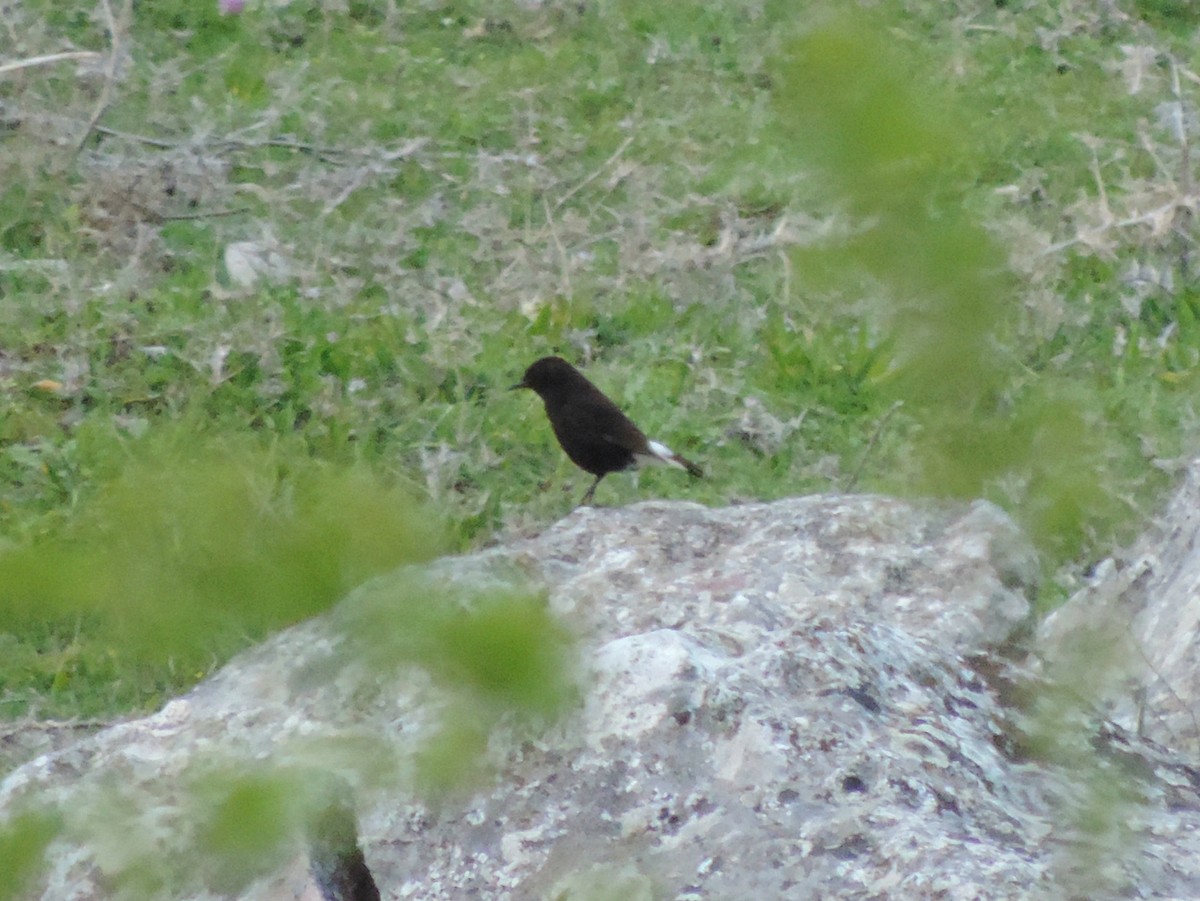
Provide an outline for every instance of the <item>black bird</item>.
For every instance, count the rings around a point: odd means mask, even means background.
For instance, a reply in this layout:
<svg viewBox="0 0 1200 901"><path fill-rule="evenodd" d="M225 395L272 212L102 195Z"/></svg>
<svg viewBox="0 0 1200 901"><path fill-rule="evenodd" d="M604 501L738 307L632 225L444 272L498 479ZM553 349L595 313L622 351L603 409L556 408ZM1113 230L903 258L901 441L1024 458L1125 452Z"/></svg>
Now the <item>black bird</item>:
<svg viewBox="0 0 1200 901"><path fill-rule="evenodd" d="M528 367L521 382L511 388L533 390L541 397L557 440L570 459L578 466L597 477L579 504L590 503L599 482L608 474L648 462L662 463L684 469L693 476L700 477L704 474L700 467L656 441L652 441L576 368L560 357L548 356L538 360Z"/></svg>
<svg viewBox="0 0 1200 901"><path fill-rule="evenodd" d="M310 871L325 901L380 901L381 896L361 850L354 811L344 800L335 798L322 810L318 812L309 826L309 845Z"/></svg>

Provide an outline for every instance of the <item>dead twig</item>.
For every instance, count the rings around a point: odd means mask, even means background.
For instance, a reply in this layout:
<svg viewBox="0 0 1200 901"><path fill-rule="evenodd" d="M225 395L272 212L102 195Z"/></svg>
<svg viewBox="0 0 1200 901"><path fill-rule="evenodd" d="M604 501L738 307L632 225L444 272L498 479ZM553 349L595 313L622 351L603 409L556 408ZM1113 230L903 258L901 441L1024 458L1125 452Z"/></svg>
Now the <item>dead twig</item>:
<svg viewBox="0 0 1200 901"><path fill-rule="evenodd" d="M71 60L94 59L104 55L95 51L66 51L62 52L32 57L7 63L0 64L0 76L24 69L53 64L62 61Z"/></svg>
<svg viewBox="0 0 1200 901"><path fill-rule="evenodd" d="M135 134L97 125L92 129L96 133L163 149L176 149L187 146L192 146L193 142L187 141L173 141Z"/></svg>
<svg viewBox="0 0 1200 901"><path fill-rule="evenodd" d="M102 0L101 4L110 36L110 49L104 75L104 80L100 95L85 128L77 141L75 152L76 156L80 153L111 103L121 54L123 50L123 29L128 28L131 18L132 0L124 0L119 24L114 14L109 0Z"/></svg>
<svg viewBox="0 0 1200 901"><path fill-rule="evenodd" d="M629 135L603 163L562 195L551 205L543 194L541 198L546 222L545 226L522 242L528 246L536 245L544 237L549 235L554 243L559 258L562 275L561 289L566 296L570 294L569 259L554 222L554 215L571 199L596 179L616 161L620 158L636 138ZM518 258L513 258L498 277L497 281L503 280L518 263ZM515 159L510 161L525 162L531 169L536 165L536 161L527 159Z"/></svg>
<svg viewBox="0 0 1200 901"><path fill-rule="evenodd" d="M1063 250L1080 244L1094 247L1096 243L1094 239L1096 234L1116 229L1122 229L1138 226L1146 226L1157 232L1162 232L1162 223L1180 211L1190 214L1200 205L1200 195L1190 195L1174 198L1167 203L1143 212L1121 219L1110 219L1101 223L1086 233L1082 232L1071 238L1050 245L1041 252L1041 256L1048 256ZM1189 235L1180 235L1184 240L1195 241Z"/></svg>
<svg viewBox="0 0 1200 901"><path fill-rule="evenodd" d="M1180 163L1179 184L1183 195L1191 194L1193 187L1193 180L1191 168L1191 144L1185 114L1185 100L1180 81L1180 68L1176 60L1171 58L1171 74L1172 92L1175 103L1174 125L1181 155Z"/></svg>
<svg viewBox="0 0 1200 901"><path fill-rule="evenodd" d="M867 461L878 442L887 424L894 415L903 405L903 401L895 401L885 414L881 417L872 434L856 468L850 478L842 488L842 492L848 493L854 489L865 467Z"/></svg>
<svg viewBox="0 0 1200 901"><path fill-rule="evenodd" d="M1188 108L1183 86L1184 80L1200 84L1200 77L1180 65L1174 57L1168 57L1170 65L1170 89L1173 103L1163 105L1169 115L1167 124L1179 153L1177 174L1159 153L1146 129L1139 129L1139 144L1153 161L1161 180L1168 182L1173 195L1166 203L1119 218L1113 210L1103 176L1095 139L1083 138L1093 155L1089 167L1096 187L1098 214L1096 224L1078 228L1073 236L1047 246L1039 255L1045 257L1081 245L1096 253L1112 253L1116 241L1108 236L1111 232L1136 227L1149 228L1152 238L1175 237L1181 248L1178 262L1179 270L1185 280L1190 278L1191 249L1197 243L1188 224L1196 215L1200 199L1192 169L1191 136L1186 112Z"/></svg>
<svg viewBox="0 0 1200 901"><path fill-rule="evenodd" d="M1197 735L1200 735L1200 724L1194 710L1165 677L1149 655L1141 641L1137 640L1132 616L1125 626L1133 640L1133 644L1146 667L1155 679L1160 683L1171 698L1178 703L1180 709L1188 716ZM1145 701L1149 686L1144 684L1134 691L1134 700L1138 705L1137 735L1144 738ZM1158 719L1160 726L1169 733L1172 739L1177 738L1171 729L1164 724L1161 715Z"/></svg>
<svg viewBox="0 0 1200 901"><path fill-rule="evenodd" d="M1185 100L1180 81L1180 68L1176 60L1171 57L1171 82L1174 99L1176 136L1179 143L1180 155L1179 188L1184 196L1192 195L1194 188L1191 158L1191 142L1185 110ZM1180 244L1179 268L1184 280L1190 281L1191 257L1188 239L1189 235L1188 220L1193 214L1190 206L1182 205L1177 208L1172 224L1174 233L1181 237Z"/></svg>
<svg viewBox="0 0 1200 901"><path fill-rule="evenodd" d="M569 297L571 293L571 285L569 263L569 258L558 234L553 217L553 212L543 194L542 199L548 229L557 251L560 260L561 274L561 281L560 290L564 297Z"/></svg>
<svg viewBox="0 0 1200 901"><path fill-rule="evenodd" d="M618 160L633 142L636 137L632 135L627 137L608 159L595 170L560 197L553 206L553 211L556 212L572 198L597 178L617 160Z"/></svg>
<svg viewBox="0 0 1200 901"><path fill-rule="evenodd" d="M183 149L206 150L211 152L253 150L273 148L290 150L311 156L336 165L347 165L355 159L372 164L385 164L417 158L428 159L473 159L480 156L480 152L440 151L427 151L428 138L415 138L394 149L361 148L351 149L323 145L286 138L249 139L225 137L207 141L194 139L174 140L133 133L95 124L91 132L162 149ZM531 168L540 167L540 161L528 154L488 154L489 160L501 163L515 163ZM381 175L391 170L379 169Z"/></svg>
<svg viewBox="0 0 1200 901"><path fill-rule="evenodd" d="M279 148L293 150L321 158L331 162L341 162L332 158L345 155L350 151L303 142L290 139L266 139L255 141L228 138L215 140L208 147L215 149L237 150L243 149ZM193 140L172 140L132 133L97 125L92 130L96 133L163 149L173 149L205 147L204 143Z"/></svg>
<svg viewBox="0 0 1200 901"><path fill-rule="evenodd" d="M50 733L67 731L90 730L97 730L107 728L124 721L120 719L109 720L99 719L84 719L59 721L51 720L40 721L28 719L0 726L0 742L8 741L24 733Z"/></svg>
<svg viewBox="0 0 1200 901"><path fill-rule="evenodd" d="M323 161L338 164L344 163L341 158L351 153L351 151L282 138L253 141L238 139L228 139L217 142L218 148L230 150L247 150L267 148L286 149L313 156Z"/></svg>
<svg viewBox="0 0 1200 901"><path fill-rule="evenodd" d="M322 216L328 216L344 203L367 182L368 178L378 177L380 173L361 166L353 175L350 180L336 196L325 203L322 210Z"/></svg>
<svg viewBox="0 0 1200 901"><path fill-rule="evenodd" d="M250 207L241 207L208 211L200 211L191 213L165 214L158 217L163 221L179 221L198 220L234 216L252 212Z"/></svg>

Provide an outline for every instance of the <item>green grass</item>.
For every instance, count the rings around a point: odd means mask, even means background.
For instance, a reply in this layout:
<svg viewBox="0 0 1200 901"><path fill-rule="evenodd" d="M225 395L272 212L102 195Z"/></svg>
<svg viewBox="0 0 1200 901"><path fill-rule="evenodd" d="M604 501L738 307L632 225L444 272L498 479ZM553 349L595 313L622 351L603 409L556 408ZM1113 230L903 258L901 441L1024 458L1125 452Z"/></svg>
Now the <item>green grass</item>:
<svg viewBox="0 0 1200 901"><path fill-rule="evenodd" d="M558 452L536 399L506 391L533 358L556 351L578 362L647 429L706 467L703 482L663 470L605 480L601 504L669 496L716 504L846 488L993 497L1037 534L1049 574L1068 573L1100 556L1154 507L1170 477L1154 464L1194 446L1200 338L1195 282L1181 263L1178 229L1112 228L1103 253L1078 244L1036 254L1073 236L1097 211L1093 156L1119 216L1161 203L1180 151L1161 130L1139 139L1138 127L1170 93L1165 66L1152 67L1142 93L1130 94L1114 72L1126 43L1179 52L1171 4L1143 4L1148 25L1103 17L1066 24L1053 3L957 11L919 2L852 23L866 39L878 27L902 77L860 61L840 82L878 85L867 106L840 101L841 123L785 62L797 38L838 19L826 9L788 4L557 5L352 3L347 14L304 2L221 19L212 5L178 1L135 8L127 64L99 124L132 137L93 132L78 157L52 130L80 138L103 76L63 64L0 83L0 98L28 122L3 138L9 186L0 197L0 536L12 554L61 554L64 543L100 541L85 529L152 447L182 421L201 446L236 445L273 462L271 516L294 516L289 493L311 466L335 483L346 470L419 494L449 522L446 548L467 549L506 533L540 527L568 512L589 481ZM105 605L5 620L0 717L108 715L151 707L214 668L235 646L333 602L349 583L332 579L320 598L208 634L200 654L138 655L106 625ZM107 37L86 3L30 3L20 12L18 58L73 45L107 52ZM223 263L229 242L266 240L286 262L287 277L240 288ZM1173 288L1138 289L1122 280L1132 260L1173 275ZM293 558L263 547L265 557L222 582L228 593L256 585L247 574ZM896 156L859 195L872 154L891 142ZM1092 478L1072 481L1062 463L1083 457ZM28 583L9 614L45 589Z"/></svg>

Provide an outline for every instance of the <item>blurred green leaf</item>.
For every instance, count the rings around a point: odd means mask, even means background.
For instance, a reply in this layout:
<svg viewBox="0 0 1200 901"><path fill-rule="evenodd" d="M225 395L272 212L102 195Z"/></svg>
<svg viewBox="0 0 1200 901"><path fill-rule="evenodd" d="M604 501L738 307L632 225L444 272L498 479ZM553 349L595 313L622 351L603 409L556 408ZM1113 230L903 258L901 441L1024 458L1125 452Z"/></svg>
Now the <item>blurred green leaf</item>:
<svg viewBox="0 0 1200 901"><path fill-rule="evenodd" d="M0 554L0 627L12 628L24 618L94 616L102 633L133 659L205 670L215 653L325 610L358 583L402 564L428 560L445 549L444 530L434 516L406 490L383 482L365 467L323 464L248 437L190 440L185 432L168 430L137 443L125 468L81 507L74 519L51 535Z"/></svg>
<svg viewBox="0 0 1200 901"><path fill-rule="evenodd" d="M1126 513L1114 499L1121 492L1104 463L1115 444L1097 410L1102 406L1095 392L1046 380L1027 388L1015 346L1016 283L1007 270L1004 250L965 203L985 153L971 143L973 110L958 106L951 90L935 78L912 46L893 40L870 12L838 13L787 46L778 63L779 83L775 100L781 137L799 162L818 170L834 202L859 218L860 226L844 241L823 250L826 271L840 272L847 291L855 290L864 271L882 288L870 308L881 317L886 338L875 344L892 355L888 370L867 366L880 391L903 401L905 414L918 423L910 466L890 487L896 490L965 498L992 497L1002 502L1025 524L1051 564L1080 552L1085 538L1113 531ZM806 260L819 252L805 249Z"/></svg>
<svg viewBox="0 0 1200 901"><path fill-rule="evenodd" d="M255 878L281 866L292 849L290 842L302 822L303 784L284 771L266 771L259 773L243 774L221 773L197 786L195 815L199 822L196 851L207 875L206 883L219 892L237 893Z"/></svg>
<svg viewBox="0 0 1200 901"><path fill-rule="evenodd" d="M29 881L42 867L46 849L61 829L61 823L57 817L45 812L23 812L0 824L0 901L7 901L21 897Z"/></svg>
<svg viewBox="0 0 1200 901"><path fill-rule="evenodd" d="M401 585L386 584L371 588L365 598L341 613L342 627L356 649L379 667L390 669L415 663L452 688L478 696L495 709L512 711L527 716L556 716L572 696L569 667L569 636L550 614L544 596L500 587L486 593L474 588L466 595L448 586L432 584L427 576L415 573Z"/></svg>

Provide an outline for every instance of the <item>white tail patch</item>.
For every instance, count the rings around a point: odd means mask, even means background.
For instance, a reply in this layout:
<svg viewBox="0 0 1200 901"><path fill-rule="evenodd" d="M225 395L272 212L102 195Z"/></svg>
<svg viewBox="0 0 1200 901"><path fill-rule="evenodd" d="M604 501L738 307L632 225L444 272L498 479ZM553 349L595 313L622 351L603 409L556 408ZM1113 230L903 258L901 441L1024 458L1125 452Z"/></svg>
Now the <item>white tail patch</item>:
<svg viewBox="0 0 1200 901"><path fill-rule="evenodd" d="M651 453L648 455L639 455L639 458L648 462L661 463L683 469L687 468L679 459L677 455L668 447L656 441L648 440L648 446Z"/></svg>

